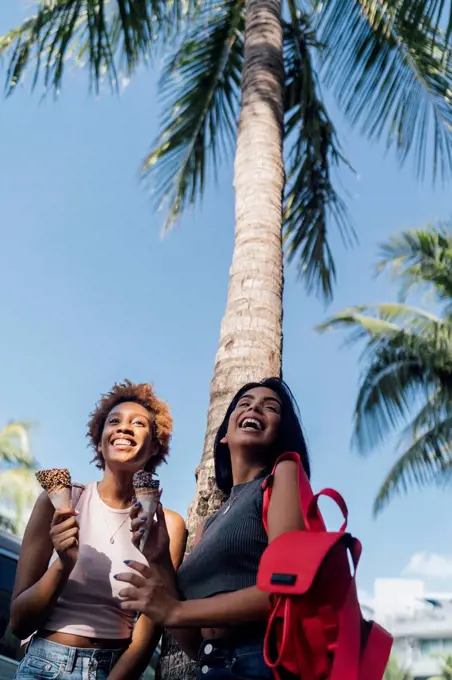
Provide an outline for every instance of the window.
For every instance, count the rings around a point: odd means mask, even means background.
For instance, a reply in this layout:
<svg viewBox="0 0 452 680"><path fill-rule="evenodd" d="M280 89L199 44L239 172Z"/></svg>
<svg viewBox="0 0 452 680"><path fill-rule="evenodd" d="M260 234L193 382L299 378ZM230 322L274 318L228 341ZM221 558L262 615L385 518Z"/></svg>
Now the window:
<svg viewBox="0 0 452 680"><path fill-rule="evenodd" d="M419 639L419 646L422 654L427 655L434 655L438 654L451 653L452 649L452 638L433 638L429 639Z"/></svg>
<svg viewBox="0 0 452 680"><path fill-rule="evenodd" d="M9 626L11 597L13 588L17 564L16 560L0 553L0 655L16 660L22 657L19 640L13 635Z"/></svg>

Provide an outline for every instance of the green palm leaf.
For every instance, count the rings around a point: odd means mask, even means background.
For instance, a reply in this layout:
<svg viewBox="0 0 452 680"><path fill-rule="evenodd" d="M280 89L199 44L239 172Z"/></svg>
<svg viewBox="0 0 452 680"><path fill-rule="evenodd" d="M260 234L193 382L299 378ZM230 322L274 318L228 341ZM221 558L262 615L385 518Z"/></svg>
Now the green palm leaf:
<svg viewBox="0 0 452 680"><path fill-rule="evenodd" d="M335 189L332 180L332 170L342 164L347 165L338 143L334 126L318 93L319 86L311 58L311 51L320 47L310 26L308 16L297 11L293 3L289 3L293 21L284 24L285 68L286 87L285 94L285 121L286 177L284 204L284 241L289 261L296 259L299 272L306 284L308 292L319 291L327 299L331 299L336 273L334 259L328 238L330 222L337 225L344 239L350 242L354 237L345 206Z"/></svg>
<svg viewBox="0 0 452 680"><path fill-rule="evenodd" d="M406 492L412 484L421 487L437 483L445 472L452 466L452 415L438 423L416 439L403 455L399 458L388 474L377 495L374 505L374 513L378 514L394 496L402 491Z"/></svg>
<svg viewBox="0 0 452 680"><path fill-rule="evenodd" d="M399 665L396 656L392 654L389 661L384 675L383 680L412 680L412 677L408 670Z"/></svg>
<svg viewBox="0 0 452 680"><path fill-rule="evenodd" d="M416 308L398 304L381 304L370 306L358 306L344 311L317 328L322 331L338 327L345 327L352 330L348 342L356 342L367 338L367 345L363 357L365 372L358 394L355 410L354 443L362 453L367 453L387 438L389 432L399 427L405 422L419 398L420 393L425 397L431 390L436 389L438 376L443 376L445 381L452 370L451 327L436 316ZM394 322L404 321L406 328ZM374 315L363 314L364 311L373 313Z"/></svg>
<svg viewBox="0 0 452 680"><path fill-rule="evenodd" d="M144 161L142 170L145 176L153 181L153 188L160 207L167 207L164 229L171 227L187 205L193 205L203 191L208 165L211 161L214 172L224 152L232 149L235 140L237 111L239 104L241 71L243 58L244 4L239 0L229 0L211 8L208 2L204 11L199 13L198 20L176 53L169 61L161 79L163 101L168 110L163 119L163 130L154 148Z"/></svg>
<svg viewBox="0 0 452 680"><path fill-rule="evenodd" d="M29 438L29 431L32 423L25 421L14 421L7 424L0 432L0 463L13 464L17 464L23 467L29 468L33 468L35 462L30 453Z"/></svg>
<svg viewBox="0 0 452 680"><path fill-rule="evenodd" d="M113 87L117 87L118 69L124 69L128 75L132 74L140 63L147 63L153 45L157 39L176 33L183 17L195 10L198 0L85 0L41 0L35 15L21 25L0 38L0 55L8 55L9 61L6 80L7 90L10 94L24 76L29 67L34 71L33 82L35 87L42 72L45 89L52 89L57 93L61 87L64 68L67 60L71 57L81 64L88 62L92 86L98 91L101 80L106 77Z"/></svg>
<svg viewBox="0 0 452 680"><path fill-rule="evenodd" d="M361 0L354 2L342 2L327 0L318 3L320 18L320 40L328 46L324 59L326 83L334 88L340 106L354 125L359 125L363 133L373 140L384 136L388 147L395 146L401 161L405 161L409 154L413 155L419 176L424 176L429 143L432 139L434 148L433 167L434 175L448 176L452 169L452 96L451 92L452 66L452 55L448 39L434 24L425 3L415 2L418 11L423 4L425 12L408 11L405 1Z"/></svg>
<svg viewBox="0 0 452 680"><path fill-rule="evenodd" d="M400 284L402 297L406 296L413 287L428 287L432 289L439 300L450 302L452 298L452 234L445 228L430 226L428 230L419 229L403 232L399 235L392 238L380 247L380 256L377 270L389 269L392 275Z"/></svg>
<svg viewBox="0 0 452 680"><path fill-rule="evenodd" d="M400 430L399 450L403 451L384 482L375 502L374 510L377 514L396 494L414 484L421 486L449 478L452 471L452 319L450 315L439 316L428 311L397 302L353 307L336 315L319 327L320 331L343 327L349 331L349 342L367 341L362 357L362 375L354 412L354 429L353 442L361 453L366 453L385 441L389 435ZM437 298L448 300L449 271L452 265L452 250L449 236L432 227L424 232L404 232L381 247L380 265L400 274L402 288L406 290L415 285L432 287Z"/></svg>
<svg viewBox="0 0 452 680"><path fill-rule="evenodd" d="M14 468L0 473L0 496L1 500L0 511L0 517L3 524L9 525L9 529L19 535L23 533L27 519L27 514L31 509L41 490L39 484L36 479L34 469Z"/></svg>

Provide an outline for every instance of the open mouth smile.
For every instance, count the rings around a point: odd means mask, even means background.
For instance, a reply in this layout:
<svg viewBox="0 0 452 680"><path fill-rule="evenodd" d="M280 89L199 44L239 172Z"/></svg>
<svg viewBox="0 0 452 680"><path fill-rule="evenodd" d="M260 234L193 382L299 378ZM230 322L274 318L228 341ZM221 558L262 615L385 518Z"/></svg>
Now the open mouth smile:
<svg viewBox="0 0 452 680"><path fill-rule="evenodd" d="M239 428L248 430L263 431L264 427L263 423L259 420L253 417L245 417L239 425Z"/></svg>
<svg viewBox="0 0 452 680"><path fill-rule="evenodd" d="M132 439L127 437L122 436L120 437L115 437L110 440L111 445L113 446L122 447L126 446L128 447L132 446L136 446L136 442Z"/></svg>

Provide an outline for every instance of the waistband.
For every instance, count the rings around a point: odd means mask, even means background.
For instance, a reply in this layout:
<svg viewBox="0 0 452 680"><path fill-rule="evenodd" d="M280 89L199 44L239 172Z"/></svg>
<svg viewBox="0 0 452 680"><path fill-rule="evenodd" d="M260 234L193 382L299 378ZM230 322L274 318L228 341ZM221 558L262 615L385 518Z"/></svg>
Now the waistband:
<svg viewBox="0 0 452 680"><path fill-rule="evenodd" d="M97 649L72 647L66 646L37 637L33 637L28 646L27 650L27 654L63 665L67 673L72 672L78 661L86 658L94 662L95 661L97 666L110 668L113 663L119 658L124 651L124 648L116 649Z"/></svg>
<svg viewBox="0 0 452 680"><path fill-rule="evenodd" d="M262 643L266 633L267 623L263 623L256 622L247 625L243 624L230 627L231 628L222 629L217 639L226 641L234 646L248 644L254 645Z"/></svg>

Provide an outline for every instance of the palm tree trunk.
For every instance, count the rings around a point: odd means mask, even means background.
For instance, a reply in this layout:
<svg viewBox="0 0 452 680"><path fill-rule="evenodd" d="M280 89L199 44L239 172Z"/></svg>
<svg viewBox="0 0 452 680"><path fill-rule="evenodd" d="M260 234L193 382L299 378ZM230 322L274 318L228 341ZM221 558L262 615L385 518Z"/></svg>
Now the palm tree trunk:
<svg viewBox="0 0 452 680"><path fill-rule="evenodd" d="M282 233L282 198L284 179L282 144L283 114L283 46L281 19L281 0L246 0L245 57L242 81L242 99L235 164L235 244L231 269L227 304L221 327L219 348L217 352L211 390L203 457L196 471L197 487L196 496L189 509L187 520L189 532L188 551L191 547L194 531L201 520L214 512L223 501L214 483L213 448L214 438L232 396L245 382L282 374L282 304L283 282ZM163 641L160 677L164 680L195 680L196 665L178 649L174 640L166 634Z"/></svg>
<svg viewBox="0 0 452 680"><path fill-rule="evenodd" d="M284 179L282 144L283 116L283 43L281 21L281 0L246 0L245 57L242 81L242 99L235 164L235 244L231 269L227 304L221 327L219 348L216 357L211 389L203 456L196 471L197 487L196 497L189 510L187 522L190 536L201 519L211 514L221 503L221 497L215 488L212 456L214 437L233 394L248 381L281 374L282 356L282 304L283 282L282 233L282 198Z"/></svg>

